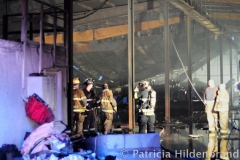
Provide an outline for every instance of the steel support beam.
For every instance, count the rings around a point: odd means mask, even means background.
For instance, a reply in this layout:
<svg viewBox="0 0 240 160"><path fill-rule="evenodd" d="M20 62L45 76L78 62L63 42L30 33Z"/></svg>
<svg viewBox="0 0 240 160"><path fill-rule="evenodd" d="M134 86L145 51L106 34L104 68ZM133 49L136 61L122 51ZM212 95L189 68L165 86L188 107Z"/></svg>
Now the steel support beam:
<svg viewBox="0 0 240 160"><path fill-rule="evenodd" d="M220 44L219 45L220 49L219 47L220 61L220 83L223 83L223 56L222 43L222 37L219 37L219 42Z"/></svg>
<svg viewBox="0 0 240 160"><path fill-rule="evenodd" d="M134 0L128 0L128 101L129 123L129 129L131 130L135 128L135 105L133 97L133 93L135 80L135 62L134 47L135 43L134 45Z"/></svg>
<svg viewBox="0 0 240 160"><path fill-rule="evenodd" d="M27 28L28 24L27 26L28 22L28 0L22 0L22 18L21 33L21 41L24 42L27 38Z"/></svg>
<svg viewBox="0 0 240 160"><path fill-rule="evenodd" d="M238 54L234 56L236 57L234 58L236 62L237 66L237 81L239 81L239 74L240 70L239 67L240 69L239 62L239 55Z"/></svg>
<svg viewBox="0 0 240 160"><path fill-rule="evenodd" d="M31 21L29 24L29 34L30 40L33 40L33 23ZM33 15L30 15L30 18L33 18ZM38 31L38 33L39 33L39 32Z"/></svg>
<svg viewBox="0 0 240 160"><path fill-rule="evenodd" d="M42 61L43 47L44 40L42 39L44 39L43 28L44 28L43 23L43 17L44 13L42 12L44 12L43 8L43 4L41 4L40 19L40 37L39 46L40 44L39 51L39 62L38 73L41 73L42 67Z"/></svg>
<svg viewBox="0 0 240 160"><path fill-rule="evenodd" d="M164 36L165 44L164 42L165 62L165 120L166 122L170 122L170 96L169 79L169 72L170 68L169 59L169 26L168 22L169 12L169 5L168 0L164 0Z"/></svg>
<svg viewBox="0 0 240 160"><path fill-rule="evenodd" d="M54 9L54 16L53 20L54 30L54 37L53 42L54 40L53 47L53 65L55 65L56 57L56 45L57 31L57 26L56 28L57 24L57 16L56 9Z"/></svg>
<svg viewBox="0 0 240 160"><path fill-rule="evenodd" d="M232 72L232 44L233 43L229 42L229 48L230 62L230 104L229 102L231 108L233 104L233 102L232 104L233 100L233 85L232 81L233 77Z"/></svg>
<svg viewBox="0 0 240 160"><path fill-rule="evenodd" d="M3 19L2 30L3 39L6 39L7 41L8 37L8 16L7 15L3 15Z"/></svg>
<svg viewBox="0 0 240 160"><path fill-rule="evenodd" d="M25 69L26 63L25 65L27 50L27 31L28 15L28 0L22 0L22 17L21 34L21 42L23 42L23 50L22 67L22 88L25 88Z"/></svg>
<svg viewBox="0 0 240 160"><path fill-rule="evenodd" d="M209 32L210 31L206 30L206 55L207 59L206 57L207 63L207 83L208 85L208 80L210 80L210 37Z"/></svg>
<svg viewBox="0 0 240 160"><path fill-rule="evenodd" d="M72 21L73 13L73 0L64 0L64 10L68 11L64 13L64 17L65 21L64 21L65 35L64 39L65 43L64 43L66 50L66 59L69 68L67 69L68 77L68 90L67 95L68 93L68 100L67 98L68 104L68 111L67 109L68 117L68 125L73 131L73 85L72 81L73 77L73 19Z"/></svg>
<svg viewBox="0 0 240 160"><path fill-rule="evenodd" d="M193 114L192 105L192 84L191 86L192 78L192 65L191 48L191 44L192 46L191 41L191 17L187 16L187 43L188 59L188 79L189 77L188 82L188 115L190 122L188 123L192 124L192 118ZM192 132L192 128L190 126L189 129L189 134L193 134L191 133L190 132Z"/></svg>

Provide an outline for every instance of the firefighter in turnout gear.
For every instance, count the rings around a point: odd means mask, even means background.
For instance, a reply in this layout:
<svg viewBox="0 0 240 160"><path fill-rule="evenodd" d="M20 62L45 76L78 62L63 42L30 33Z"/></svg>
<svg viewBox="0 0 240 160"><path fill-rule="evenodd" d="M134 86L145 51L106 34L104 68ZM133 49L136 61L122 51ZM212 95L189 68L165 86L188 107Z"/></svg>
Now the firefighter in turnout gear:
<svg viewBox="0 0 240 160"><path fill-rule="evenodd" d="M80 82L78 78L74 78L73 81L73 101L74 107L73 105L74 118L73 116L74 124L75 124L74 128L76 128L76 133L82 135L83 129L83 125L85 117L85 113L87 102L86 97L84 93L79 87Z"/></svg>
<svg viewBox="0 0 240 160"><path fill-rule="evenodd" d="M229 105L229 94L226 89L226 85L224 84L220 84L218 93L215 106L214 110L219 112L220 131L221 134L227 134L228 132L228 121Z"/></svg>
<svg viewBox="0 0 240 160"><path fill-rule="evenodd" d="M105 82L102 86L102 90L99 94L97 99L100 106L102 113L101 111L101 116L102 130L103 134L107 134L110 131L113 119L113 114L117 112L117 105L116 101L113 97L113 91L108 89L108 84L106 83Z"/></svg>
<svg viewBox="0 0 240 160"><path fill-rule="evenodd" d="M138 113L138 117L139 133L145 133L146 127L147 125L147 133L155 132L154 131L155 114L154 112L156 101L156 92L149 86L147 81L143 81L139 83L139 86L134 89L134 97L137 101L136 106L139 112Z"/></svg>
<svg viewBox="0 0 240 160"><path fill-rule="evenodd" d="M96 106L95 95L92 89L93 87L94 80L91 78L87 78L84 83L85 87L83 90L84 93L87 99L87 105L85 115L86 115L85 120L83 126L83 132L84 134L88 134L90 132L95 132L95 121L96 117L95 112L94 110Z"/></svg>
<svg viewBox="0 0 240 160"><path fill-rule="evenodd" d="M218 123L218 118L217 111L214 111L215 100L217 95L217 91L218 89L215 85L213 80L209 80L208 85L209 85L206 89L204 95L204 103L206 106L205 110L207 115L208 124L209 126L209 131L211 132L215 132L213 131L218 130L217 121Z"/></svg>

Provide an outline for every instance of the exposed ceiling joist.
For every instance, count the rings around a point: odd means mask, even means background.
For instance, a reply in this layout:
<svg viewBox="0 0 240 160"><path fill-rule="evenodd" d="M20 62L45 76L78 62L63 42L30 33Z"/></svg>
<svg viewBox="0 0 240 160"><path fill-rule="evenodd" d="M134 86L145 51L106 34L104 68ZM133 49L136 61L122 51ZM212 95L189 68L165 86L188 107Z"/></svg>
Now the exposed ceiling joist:
<svg viewBox="0 0 240 160"><path fill-rule="evenodd" d="M237 30L239 33L240 29L240 26L238 25L234 25L230 24L232 25L226 24L226 27L230 30L234 30L232 31L236 30L235 31Z"/></svg>
<svg viewBox="0 0 240 160"><path fill-rule="evenodd" d="M123 50L127 48L127 44L126 40L119 40L115 41L106 41L99 43L96 42L88 44L78 43L74 43L74 52L78 53L79 52L103 52L117 50Z"/></svg>
<svg viewBox="0 0 240 160"><path fill-rule="evenodd" d="M86 42L96 40L100 40L113 37L120 36L128 34L128 25L126 24L127 25L123 25L108 27L91 30L88 30L84 32L74 32L73 35L73 42ZM135 24L135 29L137 25L138 30L142 31L156 28L165 26L164 25L164 20L152 20L154 21L142 22L141 21L140 26L139 28L139 24ZM175 17L173 18L169 18L169 25L177 24L180 23L180 19L179 17ZM49 44L53 44L53 35L48 35L50 36L45 36L45 43ZM58 34L57 37L57 43L62 44L63 42L63 34ZM40 37L35 37L34 40L35 41L39 42Z"/></svg>
<svg viewBox="0 0 240 160"><path fill-rule="evenodd" d="M87 5L79 3L75 3L85 9L92 11L93 9L93 8Z"/></svg>
<svg viewBox="0 0 240 160"><path fill-rule="evenodd" d="M177 8L178 8L184 12L187 16L189 16L193 19L197 21L201 24L206 28L211 31L217 35L219 35L223 34L223 32L213 24L212 23L212 22L207 19L199 13L196 11L183 0L170 0L169 2Z"/></svg>
<svg viewBox="0 0 240 160"><path fill-rule="evenodd" d="M127 48L127 39L119 39L116 41L106 41L100 42L84 43L74 43L74 53L83 52L104 52L126 50ZM157 42L156 44L161 41L159 41L162 37L162 35L153 35L149 36L142 36L140 37L136 36L135 39L135 46L145 47L143 46L145 43L145 45L149 43L150 42L152 43ZM151 58L155 61L157 59ZM146 53L147 51L147 49L145 48ZM160 50L159 53L161 52Z"/></svg>
<svg viewBox="0 0 240 160"><path fill-rule="evenodd" d="M112 8L105 9L101 9L96 12L96 13L91 15L86 18L80 20L76 20L73 22L75 26L78 25L85 24L93 22L95 22L111 18L120 16L127 15L128 14L128 10L127 5L123 6L120 6ZM134 9L135 13L137 13L147 11L147 2L142 2L144 3L138 3L134 5ZM159 2L154 1L153 4L153 9L158 8L161 6ZM73 19L77 18L78 17L74 16Z"/></svg>
<svg viewBox="0 0 240 160"><path fill-rule="evenodd" d="M240 1L238 0L201 0L201 2L213 3L217 3L228 4L240 4ZM198 1L200 0L196 0L194 1Z"/></svg>
<svg viewBox="0 0 240 160"><path fill-rule="evenodd" d="M236 43L232 41L230 36L223 32L210 21L207 19L202 15L195 10L190 6L183 0L169 0L170 3L184 12L184 13L192 18L201 24L210 31L214 33L216 36L220 35L224 37L230 41L236 49L239 53L240 51L240 50Z"/></svg>
<svg viewBox="0 0 240 160"><path fill-rule="evenodd" d="M240 22L239 16L240 18L240 13L226 13L212 12L211 14L211 18L224 19L233 20L236 21L234 20L239 20Z"/></svg>
<svg viewBox="0 0 240 160"><path fill-rule="evenodd" d="M107 1L106 4L112 7L113 7L117 6L113 3L109 1ZM107 0L98 0L101 2L105 2Z"/></svg>
<svg viewBox="0 0 240 160"><path fill-rule="evenodd" d="M111 79L110 76L112 75L109 75L103 72L101 72L101 69L100 69L96 66L95 65L91 65L92 68L100 74L101 73L101 75L105 77L107 79ZM90 59L89 60L88 56L84 55L86 54L81 52L80 55L81 53L84 58L84 60L85 60L90 64L91 64ZM109 69L111 69L110 67Z"/></svg>

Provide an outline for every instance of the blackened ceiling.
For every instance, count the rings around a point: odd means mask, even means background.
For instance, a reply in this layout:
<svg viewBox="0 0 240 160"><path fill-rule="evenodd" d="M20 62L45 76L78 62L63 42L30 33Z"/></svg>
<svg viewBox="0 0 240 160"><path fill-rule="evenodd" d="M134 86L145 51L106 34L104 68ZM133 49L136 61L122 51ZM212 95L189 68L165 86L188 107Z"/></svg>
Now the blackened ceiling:
<svg viewBox="0 0 240 160"><path fill-rule="evenodd" d="M127 0L75 0L73 3L73 10L74 14L73 18L74 46L74 76L78 76L82 79L89 77L96 79L97 83L107 82L112 83L112 86L119 86L127 84L127 76L128 46L127 29L128 19ZM222 37L223 43L223 52L227 52L231 43L235 52L239 52L239 33L240 1L236 0L169 0L169 25L171 38L170 39L170 72L177 72L183 69L177 54L178 53L185 68L187 65L187 34L186 17L191 16L192 21L191 26L192 42L192 68L193 72L200 68L206 64L206 34L208 29L210 32L210 43L211 59L219 55L220 47L220 40ZM165 62L164 59L164 16L163 12L164 6L163 4L164 0L134 0L135 18L135 65L136 81L144 79L149 79L153 77L164 75ZM1 14L21 14L21 0L0 1ZM10 31L20 30L21 16L9 18L8 25ZM29 1L29 12L39 12L39 5L33 1ZM44 0L48 3L63 8L63 0ZM9 39L14 40L19 39L19 35L9 35ZM179 74L178 78L183 80L187 77L183 74ZM45 18L50 20L51 15L46 15ZM38 34L34 34L35 40L40 36ZM208 24L217 28L211 28L207 27ZM44 35L51 37L51 32ZM61 45L62 41L60 39L57 44ZM45 8L46 13L50 8ZM33 26L37 29L39 26ZM60 21L57 23L64 23ZM101 80L98 79L102 76Z"/></svg>

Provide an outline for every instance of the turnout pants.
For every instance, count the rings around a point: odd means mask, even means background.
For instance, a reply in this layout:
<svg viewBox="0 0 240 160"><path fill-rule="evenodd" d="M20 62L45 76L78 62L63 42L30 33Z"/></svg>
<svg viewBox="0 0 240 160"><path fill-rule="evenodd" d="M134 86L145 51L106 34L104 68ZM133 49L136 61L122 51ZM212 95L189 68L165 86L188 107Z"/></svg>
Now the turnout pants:
<svg viewBox="0 0 240 160"><path fill-rule="evenodd" d="M223 134L227 134L228 132L228 111L219 111L219 121L221 130L219 131Z"/></svg>
<svg viewBox="0 0 240 160"><path fill-rule="evenodd" d="M82 112L74 112L74 117L73 118L74 124L74 128L76 129L74 129L77 134L81 134L83 131L83 125L85 117L85 114Z"/></svg>
<svg viewBox="0 0 240 160"><path fill-rule="evenodd" d="M155 119L155 115L145 115L141 113L139 113L139 121L138 119L139 123L138 121L139 129L139 133L145 133L146 127L147 125L147 133L154 132L154 125Z"/></svg>
<svg viewBox="0 0 240 160"><path fill-rule="evenodd" d="M113 117L113 113L103 112L102 111L101 118L102 128L102 132L103 134L107 134L110 130L112 125Z"/></svg>
<svg viewBox="0 0 240 160"><path fill-rule="evenodd" d="M218 121L218 112L216 111L214 111L214 107L215 101L207 101L207 105L205 109L207 116L208 123L209 127L209 131L215 131L215 129L218 129L217 123Z"/></svg>
<svg viewBox="0 0 240 160"><path fill-rule="evenodd" d="M96 120L95 116L96 118L95 114L94 109L93 109L89 111L85 111L85 117L86 115L83 125L83 132L94 131L95 131L95 118Z"/></svg>

